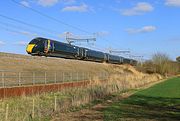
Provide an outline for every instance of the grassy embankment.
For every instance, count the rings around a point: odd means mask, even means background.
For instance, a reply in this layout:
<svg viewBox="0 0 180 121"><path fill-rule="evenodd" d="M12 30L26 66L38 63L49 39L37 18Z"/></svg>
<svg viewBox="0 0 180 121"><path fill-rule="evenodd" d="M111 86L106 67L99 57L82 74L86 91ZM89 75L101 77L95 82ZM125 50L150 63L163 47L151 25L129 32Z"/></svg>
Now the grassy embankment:
<svg viewBox="0 0 180 121"><path fill-rule="evenodd" d="M111 66L110 64L109 71L111 68L112 72L117 72L113 74L112 74L110 78L106 81L102 82L103 81L98 81L98 78L93 80L92 81L91 85L90 85L85 88L84 87L80 88L67 89L63 90L60 92L55 92L42 94L38 94L33 96L24 96L16 98L12 98L0 100L0 120L4 121L5 120L11 121L30 120L40 121L43 120L48 120L55 119L53 118L58 116L55 116L63 113L63 112L67 113L67 111L77 110L77 107L83 107L83 106L92 102L96 100L105 98L117 92L127 91L125 90L133 89L144 86L150 83L152 83L158 81L163 78L159 75L155 74L151 75L141 73L135 70L133 67L129 66ZM60 116L60 118L66 117L64 116ZM62 120L64 119L59 119Z"/></svg>
<svg viewBox="0 0 180 121"><path fill-rule="evenodd" d="M119 101L115 102L110 106L109 106L103 110L104 115L104 119L105 121L128 120L166 120L168 121L173 120L180 120L180 76L176 78L170 79L164 82L158 84L147 89L139 91L133 95L126 99Z"/></svg>

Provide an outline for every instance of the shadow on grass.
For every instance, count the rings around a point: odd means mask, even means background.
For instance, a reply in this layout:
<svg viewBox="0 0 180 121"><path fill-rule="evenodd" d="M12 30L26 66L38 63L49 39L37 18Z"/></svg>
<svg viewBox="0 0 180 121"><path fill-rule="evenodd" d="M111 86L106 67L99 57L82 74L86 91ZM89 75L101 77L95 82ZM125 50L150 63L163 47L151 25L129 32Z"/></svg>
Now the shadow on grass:
<svg viewBox="0 0 180 121"><path fill-rule="evenodd" d="M157 120L164 121L180 120L180 98L173 98L155 97L150 97L142 95L134 95L126 99L115 103L109 107L103 110L104 114L104 119L105 121L109 120L113 121L118 120Z"/></svg>

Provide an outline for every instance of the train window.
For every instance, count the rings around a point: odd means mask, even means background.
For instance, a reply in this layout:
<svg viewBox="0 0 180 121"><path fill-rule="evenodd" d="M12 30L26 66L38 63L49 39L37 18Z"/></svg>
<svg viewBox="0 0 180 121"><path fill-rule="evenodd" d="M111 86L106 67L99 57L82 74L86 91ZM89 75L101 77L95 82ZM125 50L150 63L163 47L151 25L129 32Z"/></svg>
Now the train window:
<svg viewBox="0 0 180 121"><path fill-rule="evenodd" d="M34 39L28 44L35 44L41 40L38 39Z"/></svg>

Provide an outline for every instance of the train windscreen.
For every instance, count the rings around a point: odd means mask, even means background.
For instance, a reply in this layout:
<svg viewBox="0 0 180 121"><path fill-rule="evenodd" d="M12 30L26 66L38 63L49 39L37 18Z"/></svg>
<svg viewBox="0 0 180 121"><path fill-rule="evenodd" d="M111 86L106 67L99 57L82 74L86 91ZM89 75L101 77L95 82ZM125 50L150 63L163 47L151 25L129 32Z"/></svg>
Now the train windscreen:
<svg viewBox="0 0 180 121"><path fill-rule="evenodd" d="M34 39L28 44L35 44L41 40L38 39Z"/></svg>

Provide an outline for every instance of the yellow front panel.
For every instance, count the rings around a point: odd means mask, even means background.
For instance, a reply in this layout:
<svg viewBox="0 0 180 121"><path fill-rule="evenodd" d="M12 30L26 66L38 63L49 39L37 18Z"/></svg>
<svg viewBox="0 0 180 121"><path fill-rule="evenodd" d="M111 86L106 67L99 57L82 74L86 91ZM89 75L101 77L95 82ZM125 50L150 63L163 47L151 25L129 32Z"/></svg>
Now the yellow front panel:
<svg viewBox="0 0 180 121"><path fill-rule="evenodd" d="M36 44L28 44L27 49L26 47L26 51L29 53L32 53L32 50L35 45Z"/></svg>

